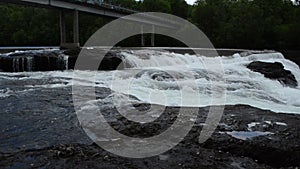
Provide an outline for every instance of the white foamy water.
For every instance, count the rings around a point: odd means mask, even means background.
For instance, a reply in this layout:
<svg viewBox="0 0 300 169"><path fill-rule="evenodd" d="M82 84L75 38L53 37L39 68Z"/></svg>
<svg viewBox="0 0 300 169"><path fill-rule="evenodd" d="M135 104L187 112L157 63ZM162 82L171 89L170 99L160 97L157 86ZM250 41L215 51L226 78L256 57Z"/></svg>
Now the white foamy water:
<svg viewBox="0 0 300 169"><path fill-rule="evenodd" d="M294 63L285 59L281 53L276 53L254 54L243 57L238 54L227 57L213 57L198 56L186 54L184 55L166 52L143 50L138 51L124 51L120 53L125 57L124 61L128 63L132 68L124 70L91 72L93 71L75 71L76 74L81 76L75 76L73 80L84 86L90 86L107 87L120 94L129 94L134 96L144 102L164 105L169 106L187 106L200 107L219 104L225 104L229 105L244 104L253 106L262 109L270 110L275 112L292 113L300 114L300 87L293 88L284 86L276 80L265 78L262 74L249 70L246 66L253 61L275 62L279 62L283 64L285 69L291 71L294 75L299 84L300 82L300 68ZM18 77L19 80L40 79L46 79L51 78L56 79L51 84L35 85L27 85L28 88L57 88L71 86L74 73L74 71L58 72L27 72L10 74L6 73L0 73L0 77L9 80L15 80L15 76L23 75L25 77ZM225 95L217 95L218 91L222 92L225 88Z"/></svg>

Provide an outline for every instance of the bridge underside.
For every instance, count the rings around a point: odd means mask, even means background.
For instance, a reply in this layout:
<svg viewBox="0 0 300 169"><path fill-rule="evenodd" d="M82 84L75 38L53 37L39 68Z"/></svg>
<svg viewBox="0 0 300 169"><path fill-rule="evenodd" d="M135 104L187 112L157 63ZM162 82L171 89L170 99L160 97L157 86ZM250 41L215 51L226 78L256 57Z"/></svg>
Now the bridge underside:
<svg viewBox="0 0 300 169"><path fill-rule="evenodd" d="M79 41L79 28L78 13L80 12L97 15L106 17L115 18L119 18L133 13L131 12L119 11L113 8L107 8L90 4L78 2L73 1L73 2L66 0L0 0L0 2L17 4L22 5L38 7L45 8L50 8L55 9L60 11L60 22L61 46L67 48L72 48L80 46ZM153 25L153 30L155 26L163 27L165 28L174 29L175 25L170 22L157 17L149 16L145 15L142 19L141 17L132 18L128 21L138 22L144 24ZM72 12L73 18L73 42L67 43L66 31L65 14ZM141 42L142 47L145 45L144 36L140 36L142 37ZM154 46L154 34L151 37L151 45ZM141 34L143 33L143 29L141 27Z"/></svg>
<svg viewBox="0 0 300 169"><path fill-rule="evenodd" d="M77 10L78 12L82 12L101 16L114 18L118 18L131 14L133 14L133 12L129 12L117 10L118 7L106 8L99 6L89 4L85 3L66 0L0 0L0 2L10 3L22 5L32 6L46 8L52 8L60 10L71 10L69 11ZM158 17L147 15L142 16L144 17L138 16L140 17L136 17L126 18L130 21L161 27L172 29L175 29L178 25L178 23L173 23L172 21L163 19Z"/></svg>

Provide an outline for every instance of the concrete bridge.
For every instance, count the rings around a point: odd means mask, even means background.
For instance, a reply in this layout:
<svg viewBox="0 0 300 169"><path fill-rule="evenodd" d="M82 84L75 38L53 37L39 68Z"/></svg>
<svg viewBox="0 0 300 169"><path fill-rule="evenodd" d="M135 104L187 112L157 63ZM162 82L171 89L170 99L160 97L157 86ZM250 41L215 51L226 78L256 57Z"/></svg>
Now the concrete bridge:
<svg viewBox="0 0 300 169"><path fill-rule="evenodd" d="M115 18L119 18L124 16L138 12L130 9L105 3L103 3L103 0L0 0L0 2L5 3L11 3L21 5L37 7L42 8L56 9L56 10L60 11L60 42L61 40L60 46L64 48L75 48L80 46L79 41L79 26L78 13L80 12L84 13L97 15L103 17ZM144 24L152 25L154 31L156 26L174 29L177 25L171 21L156 17L152 16L144 15L142 19L141 17L136 18L132 18L128 21L138 22ZM65 18L66 14L71 12L73 16L73 42L66 42L66 23ZM145 42L143 34L143 26L141 26L141 46L145 46ZM152 34L151 39L151 45L154 46L154 34Z"/></svg>

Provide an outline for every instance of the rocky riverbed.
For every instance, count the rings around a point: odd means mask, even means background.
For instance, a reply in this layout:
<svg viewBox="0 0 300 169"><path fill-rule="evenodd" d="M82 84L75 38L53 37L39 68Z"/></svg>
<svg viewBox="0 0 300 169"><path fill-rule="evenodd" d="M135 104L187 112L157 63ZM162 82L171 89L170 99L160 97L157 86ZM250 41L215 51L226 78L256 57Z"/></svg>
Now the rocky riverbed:
<svg viewBox="0 0 300 169"><path fill-rule="evenodd" d="M199 116L195 121L195 125L182 142L172 149L160 155L154 157L141 159L133 159L121 157L111 154L94 144L87 144L71 143L71 141L67 144L56 144L52 146L41 146L45 148L32 148L11 152L1 153L0 160L0 165L4 168L171 168L276 168L295 168L300 165L300 147L299 143L300 135L300 128L299 126L300 116L292 114L280 114L243 105L238 105L234 106L226 106L222 119L212 137L202 144L198 144L198 136L205 121L206 113L209 108L199 108ZM170 123L172 122L172 115L176 115L178 108L174 107L168 107L165 111L166 116L156 123L139 126L132 127L130 123L125 121L119 116L118 121L113 124L116 130L127 135L136 136L150 136L154 133L159 132ZM64 133L65 137L80 137L88 139L77 124L74 114L69 122L60 122L60 120L55 122L55 133ZM72 130L64 131L67 123L69 128L73 128ZM1 135L2 139L10 136L8 135ZM138 105L141 107L147 107L147 105ZM31 127L36 128L33 122ZM46 136L53 140L52 136ZM108 110L111 113L115 110ZM115 126L124 126L119 128Z"/></svg>
<svg viewBox="0 0 300 169"><path fill-rule="evenodd" d="M152 157L137 159L121 157L110 153L98 146L87 136L79 122L74 108L72 94L72 85L73 71L52 71L54 70L73 69L79 51L42 51L38 52L4 54L0 60L1 69L10 73L0 72L0 132L0 168L198 168L300 168L300 121L298 96L299 66L283 58L280 53L256 55L248 53L223 58L224 64L227 94L227 103L220 122L210 138L205 143L199 143L199 135L206 123L207 116L211 106L168 106L142 101L145 97L143 93L133 92L130 98L135 101L131 103L137 111L159 110L163 108L164 112L151 123L139 123L128 120L121 114L111 100L111 96L116 93L122 94L123 90L112 90L107 83L110 79L110 73L116 73L112 71L98 71L94 84L96 93L97 105L108 123L117 131L127 136L139 138L148 138L162 133L174 123L180 110L198 112L197 118L188 116L184 118L194 123L193 127L184 139L172 149L162 154ZM193 64L198 61L195 57L188 55L179 55L171 53L158 53L151 51L132 52L125 51L121 56L119 52L110 52L99 67L102 70L112 70L127 57L127 62L123 66L128 68L132 67L136 70L140 69L140 73L134 77L136 91L156 91L176 93L180 88L179 84L173 85L174 80L188 86L189 79L181 78L184 70L180 70L176 79L169 74L151 66L161 63L151 60L151 55L168 57L168 63L178 66L178 62ZM202 98L208 98L212 90L205 80L209 78L206 71L196 66L190 73L194 73L196 81L200 84L199 89ZM117 75L118 84L131 75L129 70L123 71L115 71L121 74ZM74 79L86 86L90 84L82 79ZM87 76L91 76L91 71L81 71ZM121 109L128 111L128 106L122 104ZM176 100L176 95L171 95L170 100ZM149 64L151 68L141 67ZM116 140L107 140L108 144ZM81 87L84 95L85 87ZM46 67L51 63L52 67Z"/></svg>
<svg viewBox="0 0 300 169"><path fill-rule="evenodd" d="M200 108L180 108L184 109L195 109L199 112L197 119L186 118L196 123L185 139L172 149L160 155L142 159L134 159L117 156L107 152L92 142L79 125L72 103L71 88L62 89L38 89L37 91L14 95L0 99L1 110L0 161L0 168L171 168L295 168L300 166L300 125L300 115L292 114L275 113L267 110L263 110L245 105L226 106L221 121L212 136L206 142L199 144L198 138L207 116L210 107ZM106 103L100 105L100 109L114 129L123 134L134 137L149 137L161 133L173 123L179 111L180 107L167 107L162 115L154 123L138 124L124 118L116 109ZM105 88L96 88L97 98L107 98L112 92ZM145 110L149 109L149 104L135 104L136 110Z"/></svg>

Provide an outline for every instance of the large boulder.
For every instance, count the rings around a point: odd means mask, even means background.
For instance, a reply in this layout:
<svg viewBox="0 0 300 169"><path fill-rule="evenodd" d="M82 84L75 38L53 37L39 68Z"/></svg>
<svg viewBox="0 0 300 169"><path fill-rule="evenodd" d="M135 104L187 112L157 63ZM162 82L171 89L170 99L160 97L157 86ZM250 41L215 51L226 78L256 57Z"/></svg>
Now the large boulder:
<svg viewBox="0 0 300 169"><path fill-rule="evenodd" d="M259 61L255 61L246 66L246 67L255 72L258 72L262 74L267 78L277 80L283 84L283 85L291 87L297 87L298 85L297 81L295 77L290 70L285 70L283 64L278 62L272 63L268 63Z"/></svg>

